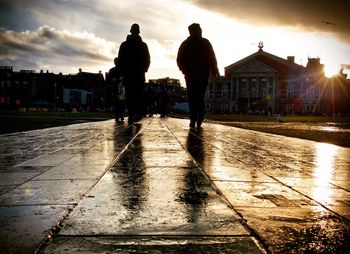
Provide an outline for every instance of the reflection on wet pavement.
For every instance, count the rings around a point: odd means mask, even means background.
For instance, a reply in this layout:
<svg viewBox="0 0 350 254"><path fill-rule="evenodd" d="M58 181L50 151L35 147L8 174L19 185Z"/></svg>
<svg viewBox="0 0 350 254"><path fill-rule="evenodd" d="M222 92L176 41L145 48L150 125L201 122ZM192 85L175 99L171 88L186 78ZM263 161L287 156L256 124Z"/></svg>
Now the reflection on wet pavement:
<svg viewBox="0 0 350 254"><path fill-rule="evenodd" d="M1 188L0 205L0 240L2 253L33 253L35 249L39 247L40 243L47 238L60 222L99 180L118 155L141 128L134 126L127 128L121 125L117 126L112 122L97 122L95 123L88 123L12 134L0 135L1 144L0 149L0 184Z"/></svg>
<svg viewBox="0 0 350 254"><path fill-rule="evenodd" d="M209 176L235 209L242 215L253 232L259 235L261 241L272 253L349 253L350 225L350 149L327 144L250 131L211 124L204 126L204 131L192 133L191 143L197 147L188 147L188 141L178 134L181 129L186 129L186 123L178 119L178 123L170 120L167 124L170 129L175 129L180 142L184 145Z"/></svg>
<svg viewBox="0 0 350 254"><path fill-rule="evenodd" d="M165 118L145 118L138 124L129 126L108 121L82 124L14 134L1 135L0 160L0 239L2 251L31 253L52 233L54 238L39 249L41 253L68 253L76 252L107 253L264 253L349 253L350 232L350 149L337 146L224 126L205 123L200 131L188 130L188 120ZM23 239L22 243L14 246L13 241L19 238Z"/></svg>

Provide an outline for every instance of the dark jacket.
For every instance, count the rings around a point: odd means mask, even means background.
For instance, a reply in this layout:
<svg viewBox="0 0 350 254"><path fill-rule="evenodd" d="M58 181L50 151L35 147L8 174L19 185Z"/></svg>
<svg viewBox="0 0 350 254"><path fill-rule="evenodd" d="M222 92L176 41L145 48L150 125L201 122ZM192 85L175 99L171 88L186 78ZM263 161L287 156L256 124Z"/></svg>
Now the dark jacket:
<svg viewBox="0 0 350 254"><path fill-rule="evenodd" d="M106 81L113 85L114 85L120 81L122 75L120 71L120 68L118 67L114 67L110 69L106 76Z"/></svg>
<svg viewBox="0 0 350 254"><path fill-rule="evenodd" d="M186 77L196 77L194 76L203 77L209 77L210 74L214 74L218 73L216 57L214 51L210 42L206 39L201 37L189 36L181 45L178 52L177 59L177 63L179 68Z"/></svg>
<svg viewBox="0 0 350 254"><path fill-rule="evenodd" d="M118 58L118 65L120 68L123 78L128 79L141 79L145 80L145 72L147 72L150 64L150 55L148 49L147 44L143 42L140 36L128 35L126 40L121 45L119 49Z"/></svg>

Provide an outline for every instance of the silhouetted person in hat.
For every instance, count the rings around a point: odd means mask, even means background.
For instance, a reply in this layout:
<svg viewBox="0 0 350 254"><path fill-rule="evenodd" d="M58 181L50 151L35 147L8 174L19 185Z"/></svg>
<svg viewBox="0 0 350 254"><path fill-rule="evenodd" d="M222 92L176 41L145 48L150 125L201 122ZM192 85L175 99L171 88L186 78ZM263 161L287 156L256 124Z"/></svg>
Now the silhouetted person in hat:
<svg viewBox="0 0 350 254"><path fill-rule="evenodd" d="M142 116L142 96L145 80L145 72L147 72L150 64L150 55L148 49L147 44L143 42L140 36L140 29L138 24L133 24L130 31L132 33L126 37L128 38L120 45L118 56L118 60L120 68L123 78L123 83L125 87L126 91L126 96L128 111L128 124L141 120Z"/></svg>
<svg viewBox="0 0 350 254"><path fill-rule="evenodd" d="M121 73L120 69L118 65L118 58L115 58L114 61L115 66L108 71L106 79L111 85L113 90L113 95L112 95L114 107L115 115L115 119L117 122L122 121L124 120L125 102L125 89L122 83Z"/></svg>
<svg viewBox="0 0 350 254"><path fill-rule="evenodd" d="M211 44L208 40L202 37L202 31L199 24L195 23L189 26L188 28L190 35L180 46L177 57L177 63L179 68L185 76L188 97L190 116L190 127L194 128L197 122L197 127L200 128L204 118L204 111L205 107L204 100L205 93L208 85L209 77L217 78L219 75L215 54Z"/></svg>

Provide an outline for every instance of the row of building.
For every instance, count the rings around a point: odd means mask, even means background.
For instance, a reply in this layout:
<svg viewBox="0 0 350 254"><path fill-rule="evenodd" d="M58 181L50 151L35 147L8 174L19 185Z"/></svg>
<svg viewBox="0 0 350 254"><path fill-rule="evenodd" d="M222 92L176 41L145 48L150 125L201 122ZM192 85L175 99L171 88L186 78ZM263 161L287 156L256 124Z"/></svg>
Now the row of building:
<svg viewBox="0 0 350 254"><path fill-rule="evenodd" d="M35 111L39 110L48 111L69 111L73 110L82 111L112 111L114 104L114 97L112 84L106 81L102 73L95 73L83 72L80 68L77 74L64 75L61 73L57 74L42 71L38 72L31 70L21 70L18 72L14 71L12 66L0 66L0 110L28 110ZM151 79L146 85L154 90L155 96L166 89L172 104L178 101L186 101L186 92L178 79L164 78L162 79Z"/></svg>
<svg viewBox="0 0 350 254"><path fill-rule="evenodd" d="M294 57L290 56L284 59L264 51L261 43L258 51L226 67L224 75L214 82L209 83L205 99L206 110L213 113L264 114L303 115L309 114L324 115L350 115L350 81L342 71L337 75L331 78L325 77L324 65L320 63L320 58L309 58L306 67L295 63ZM24 70L17 72L10 66L0 66L0 110L27 109L42 109L59 111L75 109L85 111L98 111L111 110L113 106L112 87L105 79L102 73L88 73L81 70L76 74L63 75L62 73L56 74L42 71ZM186 92L177 79L165 78L149 80L146 86L152 87L156 94L166 90L169 95L170 107L179 102L186 102Z"/></svg>

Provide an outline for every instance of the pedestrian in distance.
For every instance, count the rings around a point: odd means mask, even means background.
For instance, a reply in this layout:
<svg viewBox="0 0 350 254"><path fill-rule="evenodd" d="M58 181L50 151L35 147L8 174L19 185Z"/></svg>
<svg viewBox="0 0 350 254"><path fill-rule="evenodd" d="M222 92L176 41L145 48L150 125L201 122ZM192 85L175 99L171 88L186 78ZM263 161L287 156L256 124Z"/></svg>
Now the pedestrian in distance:
<svg viewBox="0 0 350 254"><path fill-rule="evenodd" d="M125 104L125 89L122 83L122 80L120 68L118 66L118 58L115 58L114 61L115 66L108 71L106 79L107 81L112 87L112 96L114 108L116 122L122 121L124 120Z"/></svg>
<svg viewBox="0 0 350 254"><path fill-rule="evenodd" d="M145 102L144 108L145 110L144 115L149 117L153 117L155 102L155 95L153 87L151 85L147 85L145 86L144 97L144 104Z"/></svg>
<svg viewBox="0 0 350 254"><path fill-rule="evenodd" d="M200 129L204 118L204 114L205 106L204 99L210 76L214 80L220 75L217 67L217 62L213 48L208 39L202 37L202 31L200 25L196 23L192 23L188 28L190 36L184 41L182 43L179 48L177 58L177 65L184 75L186 83L190 115L190 128L195 128L196 124L198 129Z"/></svg>
<svg viewBox="0 0 350 254"><path fill-rule="evenodd" d="M168 114L169 99L169 95L167 89L166 84L162 84L161 86L161 90L159 94L159 105L160 117L163 118L167 116Z"/></svg>
<svg viewBox="0 0 350 254"><path fill-rule="evenodd" d="M126 97L128 112L128 123L131 124L138 121L142 119L143 109L142 111L143 102L142 93L143 95L145 80L145 74L148 70L150 63L150 56L147 44L143 42L140 36L140 28L138 24L132 24L130 32L131 34L127 36L127 39L120 46L118 54L118 60L122 76L123 76L123 83L125 87Z"/></svg>

